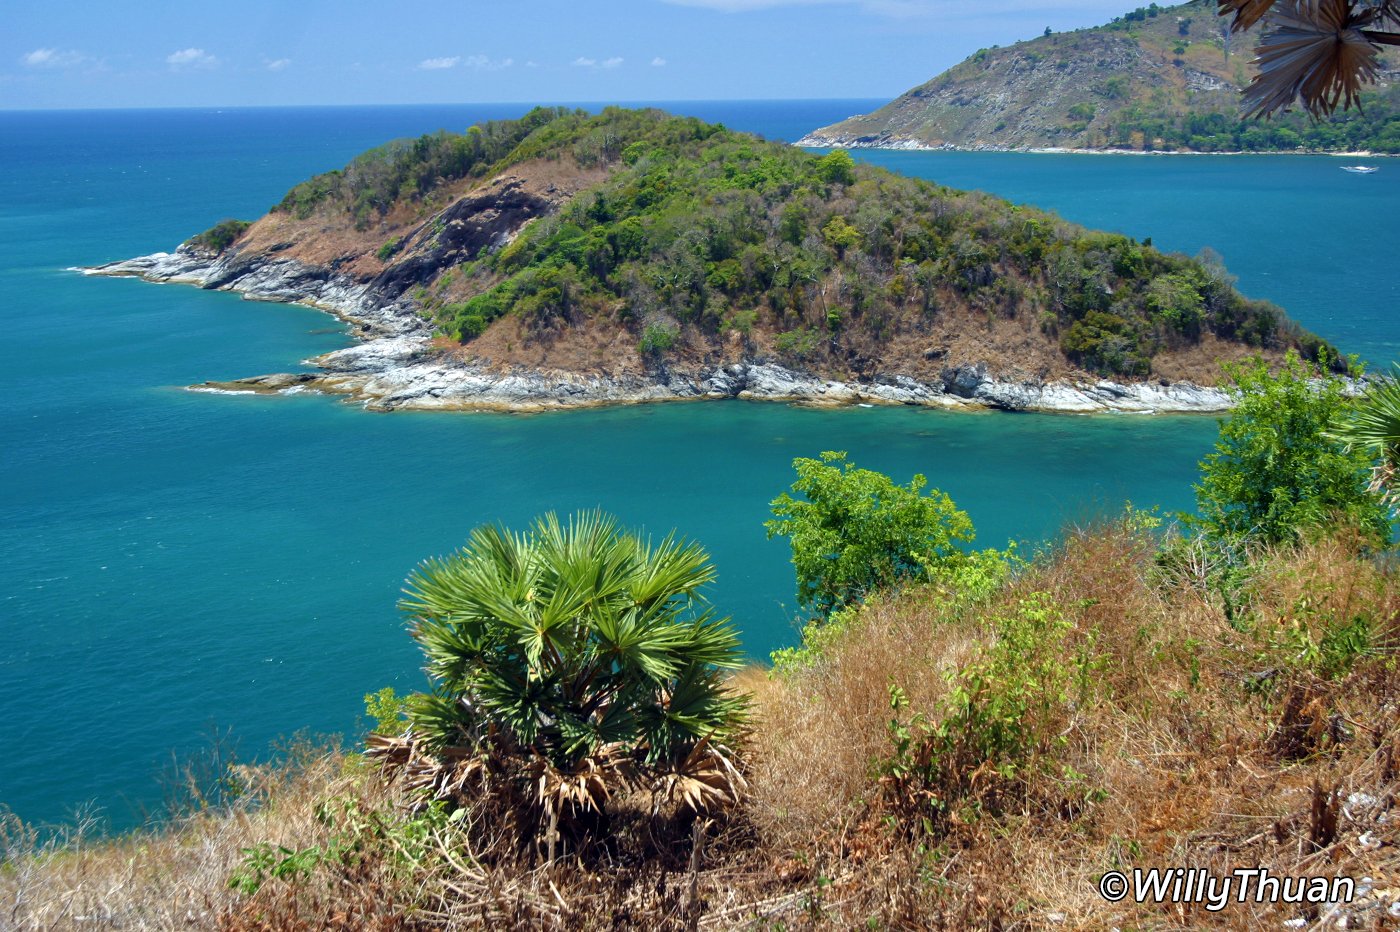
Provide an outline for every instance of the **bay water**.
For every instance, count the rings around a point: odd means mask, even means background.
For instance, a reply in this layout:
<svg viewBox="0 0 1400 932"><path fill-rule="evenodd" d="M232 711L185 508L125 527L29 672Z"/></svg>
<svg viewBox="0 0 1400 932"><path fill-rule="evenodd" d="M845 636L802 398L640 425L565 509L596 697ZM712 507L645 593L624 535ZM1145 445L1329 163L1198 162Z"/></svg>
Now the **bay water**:
<svg viewBox="0 0 1400 932"><path fill-rule="evenodd" d="M395 606L402 580L420 559L453 550L475 524L496 520L519 526L539 513L601 507L658 535L675 528L709 548L720 574L709 598L738 624L752 657L795 641L792 575L784 542L765 539L768 502L791 483L791 458L836 449L903 482L920 471L973 516L982 546L1050 540L1065 526L1134 505L1189 509L1196 466L1216 433L1212 417L1015 415L887 408L810 409L771 403L683 403L527 416L426 413L371 414L332 398L223 396L185 392L187 383L303 368L300 360L351 342L342 325L312 309L248 302L228 294L77 275L70 268L167 249L225 216L257 218L294 183L388 139L523 113L521 105L0 113L0 638L0 802L32 822L64 820L80 803L95 802L115 829L133 826L162 803L161 773L225 733L245 757L263 756L278 737L297 731L355 734L364 693L389 684L406 691L424 685L417 655ZM1219 250L1247 294L1276 300L1307 326L1378 364L1400 355L1397 290L1385 253L1400 223L1400 166L1356 177L1324 157L1108 157L973 153L867 152L858 156L908 174L985 190L1182 251ZM784 140L874 105L874 101L682 102L663 107Z"/></svg>

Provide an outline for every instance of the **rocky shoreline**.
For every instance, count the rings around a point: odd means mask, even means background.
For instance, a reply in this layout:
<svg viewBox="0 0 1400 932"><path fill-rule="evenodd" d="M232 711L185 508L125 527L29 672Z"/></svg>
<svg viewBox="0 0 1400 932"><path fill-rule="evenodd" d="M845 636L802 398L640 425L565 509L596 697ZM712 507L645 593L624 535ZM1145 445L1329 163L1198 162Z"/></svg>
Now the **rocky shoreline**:
<svg viewBox="0 0 1400 932"><path fill-rule="evenodd" d="M1030 147L983 144L968 146L945 143L933 145L910 138L881 134L876 136L862 135L810 133L792 144L801 148L840 149L862 149L896 151L946 152L994 152L1044 154L1116 155L1139 156L1176 156L1308 155L1347 158L1393 158L1393 154L1365 151L1286 150L1216 151L1184 150L1147 150L1119 148L1047 147Z"/></svg>
<svg viewBox="0 0 1400 932"><path fill-rule="evenodd" d="M156 283L180 283L241 293L247 299L308 305L330 313L350 324L361 343L307 360L318 372L276 374L190 386L191 390L264 394L312 391L346 396L372 410L402 409L532 411L673 400L739 398L835 405L860 403L1078 413L1115 411L1136 413L1217 412L1229 408L1229 399L1222 390L1185 383L1037 382L1000 380L982 364L945 367L938 382L922 382L901 374L878 375L868 382L850 383L826 379L758 359L721 366L672 366L635 376L610 376L483 366L465 362L433 346L430 329L411 300L323 268L280 257L213 255L183 245L175 253L162 253L76 270L91 275L134 277Z"/></svg>

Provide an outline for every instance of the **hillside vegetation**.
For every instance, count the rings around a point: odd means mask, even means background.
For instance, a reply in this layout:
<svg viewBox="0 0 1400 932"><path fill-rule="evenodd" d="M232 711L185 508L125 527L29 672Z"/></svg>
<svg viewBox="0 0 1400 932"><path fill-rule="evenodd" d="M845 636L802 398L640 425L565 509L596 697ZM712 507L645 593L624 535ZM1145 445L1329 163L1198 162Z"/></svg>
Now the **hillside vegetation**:
<svg viewBox="0 0 1400 932"><path fill-rule="evenodd" d="M1231 374L1241 402L1203 466L1199 513L1181 534L1141 511L1066 533L1036 554L962 551L973 528L945 495L856 468L837 452L798 462L793 494L778 496L770 530L790 538L803 602L817 611L799 646L721 683L670 666L671 656L700 646L718 667L733 656L709 614L674 628L704 554L672 540L652 549L589 518L566 534L549 518L521 537L479 530L459 556L423 564L405 601L436 686L404 703L390 689L365 697L377 731L370 755L303 747L280 764L232 768L216 781L231 803L211 804L160 830L109 841L68 837L47 843L15 819L0 819L0 890L7 922L19 928L425 929L970 928L1198 929L1386 928L1400 907L1400 678L1396 655L1400 578L1388 548L1390 513L1370 479L1368 456L1330 437L1336 416L1349 410L1338 381L1293 360L1275 377L1258 364ZM1222 878L1241 868L1289 879L1293 895L1196 904L1105 899L1099 885L1107 872L1191 867ZM641 671L689 685L659 694L622 685ZM645 755L622 736L681 745L677 756ZM710 714L721 713L729 747L708 741ZM600 612L591 594L601 589L612 605ZM589 700L560 712L561 695ZM820 552L842 556L824 571ZM615 770L621 757L645 772ZM415 756L392 756L424 740Z"/></svg>
<svg viewBox="0 0 1400 932"><path fill-rule="evenodd" d="M229 248L241 260L291 256L372 282L387 300L408 297L463 357L495 363L607 372L764 359L853 382L896 374L936 381L949 367L980 364L1021 379L1065 377L1077 373L1214 381L1216 358L1251 348L1276 355L1293 346L1314 358L1323 344L1288 322L1278 307L1239 296L1220 263L1164 253L1124 236L1092 232L1041 211L855 164L844 152L820 156L660 111L607 110L598 115L539 109L522 118L391 144L299 185Z"/></svg>
<svg viewBox="0 0 1400 932"><path fill-rule="evenodd" d="M1148 150L1218 152L1306 150L1400 152L1400 89L1387 65L1382 68L1383 83L1363 95L1362 108L1319 123L1300 113L1281 114L1269 121L1245 121L1239 116L1239 93L1250 81L1258 28L1233 36L1211 0L1197 0L1177 6L1152 5L1136 9L1104 26L1046 35L1003 48L981 49L961 63L871 113L813 131L804 145L887 146L915 143L928 146Z"/></svg>

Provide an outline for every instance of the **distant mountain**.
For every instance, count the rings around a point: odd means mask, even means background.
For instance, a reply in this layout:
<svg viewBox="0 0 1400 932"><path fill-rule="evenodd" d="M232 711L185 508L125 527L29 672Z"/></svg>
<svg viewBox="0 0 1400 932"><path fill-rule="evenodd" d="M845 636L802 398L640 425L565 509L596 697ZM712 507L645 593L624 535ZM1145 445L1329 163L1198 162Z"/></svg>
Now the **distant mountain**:
<svg viewBox="0 0 1400 932"><path fill-rule="evenodd" d="M1252 78L1251 63L1258 30L1230 36L1227 19L1216 16L1214 0L1196 0L1174 7L1140 7L1104 26L1044 36L1003 48L985 49L874 112L818 129L799 142L803 146L889 148L1123 149L1218 152L1299 150L1400 152L1400 72L1387 65L1382 83L1364 96L1363 110L1315 124L1304 114L1285 114L1270 121L1244 121L1239 118L1239 92Z"/></svg>

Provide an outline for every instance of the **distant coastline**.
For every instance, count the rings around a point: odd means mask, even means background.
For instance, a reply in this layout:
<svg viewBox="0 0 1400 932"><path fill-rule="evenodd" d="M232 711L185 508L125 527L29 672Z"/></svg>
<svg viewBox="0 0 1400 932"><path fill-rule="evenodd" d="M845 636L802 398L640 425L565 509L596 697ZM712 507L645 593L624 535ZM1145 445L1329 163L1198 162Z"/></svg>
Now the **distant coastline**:
<svg viewBox="0 0 1400 932"><path fill-rule="evenodd" d="M809 134L794 142L795 146L808 149L831 149L835 148L886 151L1049 154L1150 156L1221 156L1280 155L1325 156L1343 158L1387 159L1397 157L1398 153L1379 153L1368 151L1300 150L1256 150L1220 151L1184 150L1144 150L1120 148L1014 147L990 145L961 146L948 143L933 145L910 139L875 142L864 142L843 137L831 137Z"/></svg>

